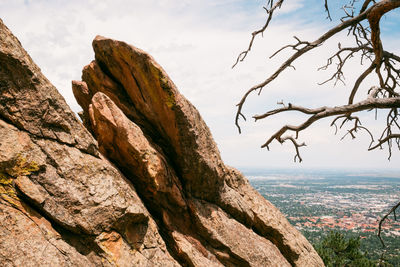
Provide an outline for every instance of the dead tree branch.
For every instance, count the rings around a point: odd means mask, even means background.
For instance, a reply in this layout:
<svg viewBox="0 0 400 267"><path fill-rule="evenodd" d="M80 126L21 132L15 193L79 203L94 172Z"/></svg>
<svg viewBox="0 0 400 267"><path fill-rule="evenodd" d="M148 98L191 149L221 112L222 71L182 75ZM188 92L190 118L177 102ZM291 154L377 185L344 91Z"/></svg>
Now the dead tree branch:
<svg viewBox="0 0 400 267"><path fill-rule="evenodd" d="M267 18L265 23L263 27L260 29L252 33L252 37L249 44L248 48L240 53L237 58L236 61L232 67L233 68L240 62L244 60L251 49L252 48L255 37L260 34L262 35L267 28L271 20L275 10L278 8L280 8L284 0L280 0L276 2L273 1L275 0L268 0L267 5L268 6L264 8L267 14Z"/></svg>
<svg viewBox="0 0 400 267"><path fill-rule="evenodd" d="M394 215L394 220L397 220L396 215L396 211L400 206L400 202L398 202L398 203L391 207L391 209L381 218L379 222L378 233L377 235L380 240L381 243L383 248L385 247L385 244L381 236L383 223L387 220L388 216L392 214Z"/></svg>
<svg viewBox="0 0 400 267"><path fill-rule="evenodd" d="M341 139L347 136L356 137L355 133L360 130L367 132L371 140L368 150L382 148L387 145L390 161L393 146L400 149L400 56L384 50L381 38L380 25L381 18L389 12L400 7L400 0L364 0L359 6L356 0L351 0L348 5L343 6L344 15L340 19L340 23L327 31L312 42L302 40L295 36L296 43L284 46L271 55L270 59L282 51L289 48L294 52L269 76L263 81L253 86L245 92L237 105L237 110L235 118L235 122L240 134L241 130L239 123L240 118L246 119L242 111L244 105L249 95L255 91L260 94L264 88L279 77L281 73L289 67L293 67L293 63L299 58L307 55L309 51L322 46L329 39L341 32L347 31L347 36L354 39L355 46L343 47L339 42L337 51L327 59L327 63L317 70L326 70L337 64L333 74L320 84L331 82L345 82L344 68L351 59L360 58L360 67L367 61L367 67L362 70L349 88L348 102L334 107L325 107L309 108L292 104L285 105L280 101L283 107L271 110L259 115L252 116L256 121L290 111L298 112L309 116L306 120L297 125L286 124L268 138L262 146L268 149L271 143L275 140L281 144L288 140L293 144L296 153L294 159L302 161L299 150L306 143L297 141L300 132L306 129L315 122L328 117L335 117L330 125L335 127L335 133L349 122L354 122ZM353 116L355 112L384 110L387 114L379 138L375 138L371 130L361 124L359 117ZM245 59L252 47L256 36L264 33L269 26L273 15L282 5L284 0L275 1L268 0L267 19L264 25L260 30L253 32L248 48L239 54L233 67ZM388 216L393 214L396 221L396 211L400 206L400 201L390 209L382 218L379 223L378 236L383 246L385 246L381 236L383 223L387 220ZM369 89L367 99L357 102L356 95L363 89ZM324 0L324 8L328 19L332 20L328 0ZM366 81L371 81L366 77L375 77L374 84L365 85ZM294 136L287 133L293 132Z"/></svg>
<svg viewBox="0 0 400 267"><path fill-rule="evenodd" d="M334 107L323 107L312 109L294 105L289 103L287 106L269 111L261 115L252 116L256 121L270 116L289 111L296 111L304 114L313 115L301 124L296 126L290 125L285 125L268 139L261 147L266 147L269 151L269 146L272 141L276 140L280 143L288 139L281 137L288 131L295 132L296 136L295 139L297 139L299 133L307 128L315 122L321 119L333 116L339 116L334 119L331 125L335 125L336 121L341 118L346 118L340 127L341 128L346 121L355 120L355 126L347 132L355 139L353 132L362 129L368 132L371 137L371 145L373 141L372 133L366 128L362 126L360 120L356 117L351 116L352 113L368 110L375 108L380 109L397 108L400 104L400 97L392 98L375 98L371 96L371 97L363 101L357 103ZM376 146L368 148L371 150L381 146L382 144L387 142L392 139L398 139L400 135L395 135L391 134L380 140ZM301 161L298 149L299 145L292 140L296 150L296 154ZM301 146L305 145L303 142Z"/></svg>
<svg viewBox="0 0 400 267"><path fill-rule="evenodd" d="M262 88L269 84L269 83L277 78L287 67L291 66L294 61L298 58L311 50L316 47L320 46L322 43L343 30L361 21L366 19L369 12L371 11L372 7L355 17L343 22L335 27L331 29L314 41L305 46L300 49L295 53L288 59L269 77L264 81L254 86L247 91L237 105L238 108L235 119L235 123L239 131L241 131L239 124L239 117L245 118L241 111L244 104L249 94L256 90L260 90L259 95L261 92Z"/></svg>
<svg viewBox="0 0 400 267"><path fill-rule="evenodd" d="M380 37L380 30L379 23L382 16L393 9L400 7L400 0L384 0L377 2L370 0L365 0L357 13L353 1L343 7L345 14L341 19L341 23L326 32L312 42L301 40L295 36L296 43L284 46L271 55L271 58L287 48L291 49L295 52L282 63L280 67L261 83L257 84L246 91L237 105L237 110L235 118L235 122L240 134L241 130L239 123L240 118L247 119L241 110L251 92L258 91L259 95L263 88L276 79L286 68L291 67L298 58L303 57L314 48L322 46L324 42L348 28L348 35L353 36L357 45L353 47L342 47L338 43L338 51L328 58L326 65L318 70L326 70L336 61L336 71L327 79L320 84L332 81L336 84L339 81L344 83L344 67L348 61L356 56L360 57L361 66L366 60L370 62L369 66L356 79L350 91L347 104L338 106L333 108L323 107L312 109L290 104L285 107L269 111L261 115L254 116L256 121L286 111L297 111L305 114L312 115L308 120L297 126L286 125L270 137L262 147L267 147L274 139L281 143L285 140L291 140L296 150L297 158L301 159L298 152L299 145L290 139L282 136L287 131L294 131L297 137L299 132L305 129L316 121L329 116L338 116L332 124L337 129L336 122L339 117L343 119L342 125L351 120L355 122L354 126L344 135L349 135L354 139L356 130L365 130L371 136L370 150L380 147L386 142L389 146L389 157L390 159L393 140L398 143L397 132L400 132L397 121L400 106L398 89L400 85L400 57L394 54L384 50ZM387 124L376 144L370 130L362 125L359 119L351 116L352 113L371 109L382 109L391 110L387 117ZM261 29L253 33L248 49L239 54L234 66L245 59L253 44L255 36L264 32L269 25L272 18L272 14L282 5L284 0L276 2L270 0L266 9L268 14L267 21ZM375 86L374 93L369 95L368 99L354 104L355 96L368 76L375 72L379 80L379 86ZM327 0L323 4L329 20L331 18Z"/></svg>

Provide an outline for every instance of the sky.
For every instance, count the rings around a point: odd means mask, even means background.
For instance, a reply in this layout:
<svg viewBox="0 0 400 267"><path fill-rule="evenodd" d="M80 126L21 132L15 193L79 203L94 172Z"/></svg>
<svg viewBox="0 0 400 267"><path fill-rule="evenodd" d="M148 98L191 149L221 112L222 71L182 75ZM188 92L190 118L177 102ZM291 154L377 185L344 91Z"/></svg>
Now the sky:
<svg viewBox="0 0 400 267"><path fill-rule="evenodd" d="M326 58L335 52L338 42L347 43L345 34L340 35L294 63L296 70L287 70L266 88L260 96L251 95L244 107L244 113L249 119L245 122L241 121L242 134L239 134L234 124L236 105L244 93L252 86L266 79L292 52L286 51L271 59L270 55L281 47L294 41L293 36L312 41L336 24L341 15L338 6L332 7L333 22L328 21L323 10L323 1L313 0L286 0L262 38L258 37L246 60L235 67L231 68L238 54L248 46L251 32L263 26L266 15L262 7L268 1L252 0L80 0L0 0L0 17L17 37L47 78L57 87L74 112L79 112L80 108L74 99L71 87L71 80L80 80L82 68L95 58L90 44L97 34L124 41L147 51L161 64L182 93L195 105L210 128L224 160L229 165L242 169L255 168L259 169L280 168L299 170L310 168L383 170L400 171L400 152L395 149L389 162L387 149L367 152L369 141L367 134L360 132L354 140L348 137L340 139L347 132L343 130L335 135L329 118L316 123L301 133L299 139L308 145L301 148L303 163L295 163L293 159L295 152L291 144L273 142L269 150L259 148L271 135L286 123L300 124L306 117L293 113L289 113L256 122L251 117L277 107L277 100L310 107L326 105L332 106L345 104L353 81L361 71L358 60L351 61L347 68L346 85L330 83L321 87L317 84L332 75L333 67L324 72L316 70L326 63ZM382 20L382 37L385 49L400 54L398 43L400 39L400 11L395 10ZM374 113L360 113L363 123L377 133L383 128L379 118L384 119L383 111L378 113L378 120L374 121ZM358 100L365 98L365 92L358 95ZM343 5L347 1L335 1Z"/></svg>

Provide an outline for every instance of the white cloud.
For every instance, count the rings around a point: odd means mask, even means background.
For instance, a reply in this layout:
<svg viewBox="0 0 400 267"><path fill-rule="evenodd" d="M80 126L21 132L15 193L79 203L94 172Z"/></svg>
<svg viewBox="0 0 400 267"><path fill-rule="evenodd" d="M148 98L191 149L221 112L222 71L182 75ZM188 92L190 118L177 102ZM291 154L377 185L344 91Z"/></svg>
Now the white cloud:
<svg viewBox="0 0 400 267"><path fill-rule="evenodd" d="M264 3L241 0L222 0L218 1L190 0L183 1L171 0L129 1L125 0L85 1L37 0L33 1L11 0L0 0L0 16L19 39L46 76L55 84L74 111L80 111L71 91L71 80L80 79L81 69L94 58L90 42L98 34L125 41L150 52L165 69L181 91L199 110L212 131L224 158L228 164L236 166L280 167L293 166L292 159L294 151L290 145L272 144L270 152L259 148L266 138L289 120L296 124L298 116L283 116L255 123L251 120L243 124L243 134L239 136L234 125L235 105L247 88L265 79L282 61L290 51L286 51L269 61L268 56L282 46L293 41L293 34L304 40L314 40L328 25L303 21L299 24L284 16L291 12L302 8L306 5L306 1L290 1L284 4L281 11L283 15L265 34L263 38L257 38L253 48L247 59L234 69L230 68L239 52L246 48L252 31L264 24L265 12L261 7ZM316 68L324 64L326 56L336 47L336 41L326 43L329 49L318 49L309 56L295 63L297 70L287 70L258 97L252 95L245 107L247 117L276 107L275 102L281 99L305 105L316 106L322 103L330 106L346 99L346 87L320 86L316 85L331 73L315 72ZM355 166L364 167L395 168L396 154L391 163L386 161L386 152L365 152L369 140L361 138L355 142L347 141L341 142L334 136L327 120L312 127L300 135L309 146L303 149L304 167L344 167ZM350 82L360 68L356 67L347 78Z"/></svg>

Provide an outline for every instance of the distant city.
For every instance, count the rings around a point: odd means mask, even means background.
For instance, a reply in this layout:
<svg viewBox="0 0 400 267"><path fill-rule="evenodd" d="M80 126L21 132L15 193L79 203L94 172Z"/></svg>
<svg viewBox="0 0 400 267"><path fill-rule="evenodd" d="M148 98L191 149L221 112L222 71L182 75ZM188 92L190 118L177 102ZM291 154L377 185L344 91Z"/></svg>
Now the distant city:
<svg viewBox="0 0 400 267"><path fill-rule="evenodd" d="M308 238L311 243L316 244L332 230L341 232L350 237L360 237L363 250L370 252L370 257L378 259L384 252L384 257L394 266L400 266L400 217L396 222L392 214L383 226L383 239L387 248L382 249L382 245L376 235L380 218L395 204L400 200L400 172L366 172L326 170L306 170L302 171L280 170L257 171L248 169L244 173L254 187L265 197L285 214L290 222Z"/></svg>

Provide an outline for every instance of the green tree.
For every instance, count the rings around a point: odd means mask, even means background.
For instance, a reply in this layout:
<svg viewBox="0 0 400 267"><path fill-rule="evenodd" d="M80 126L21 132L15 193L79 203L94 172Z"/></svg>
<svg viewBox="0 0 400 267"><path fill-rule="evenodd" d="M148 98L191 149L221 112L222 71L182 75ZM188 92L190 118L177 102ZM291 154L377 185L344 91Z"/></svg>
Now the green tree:
<svg viewBox="0 0 400 267"><path fill-rule="evenodd" d="M327 267L351 266L364 267L376 266L376 262L369 259L366 252L361 251L360 246L360 238L347 238L341 233L332 231L319 243L315 246L316 250L324 262Z"/></svg>

